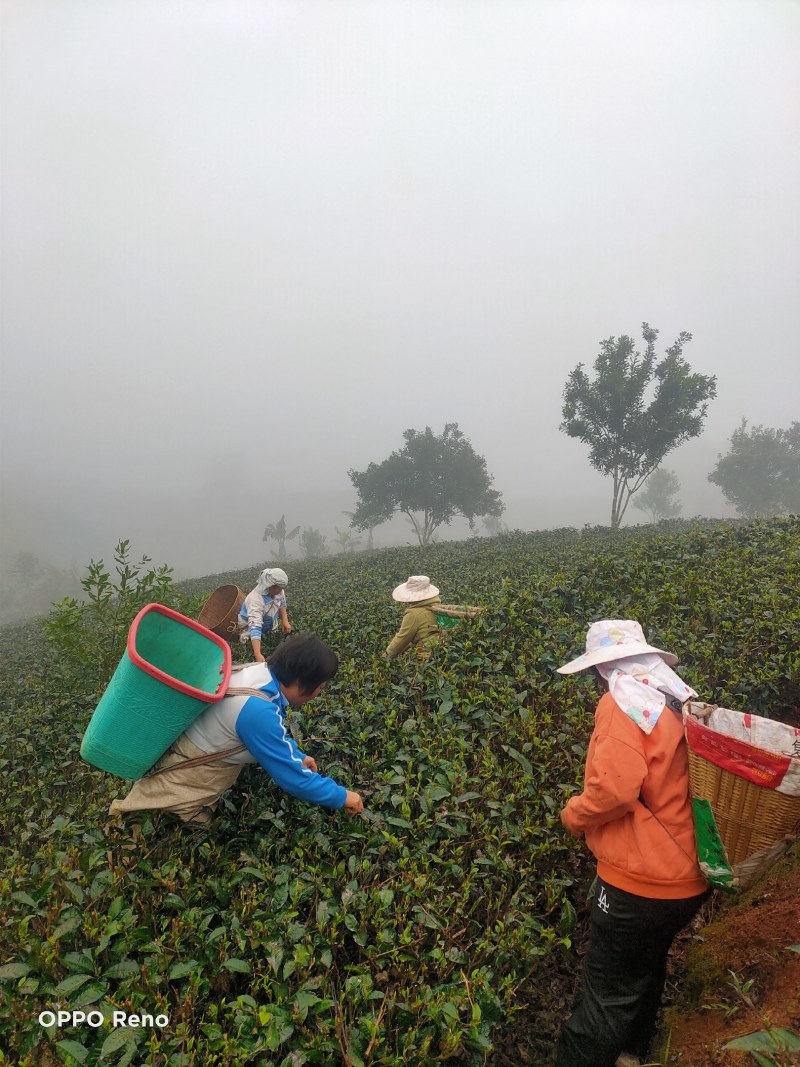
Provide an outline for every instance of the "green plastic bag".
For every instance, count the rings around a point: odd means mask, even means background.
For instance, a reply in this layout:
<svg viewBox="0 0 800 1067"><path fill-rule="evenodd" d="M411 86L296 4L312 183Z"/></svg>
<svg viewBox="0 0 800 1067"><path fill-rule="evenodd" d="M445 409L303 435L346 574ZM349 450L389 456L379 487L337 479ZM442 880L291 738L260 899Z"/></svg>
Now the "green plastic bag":
<svg viewBox="0 0 800 1067"><path fill-rule="evenodd" d="M730 893L735 892L734 873L729 863L725 847L721 839L709 800L693 798L692 803L698 861L703 874L714 887Z"/></svg>

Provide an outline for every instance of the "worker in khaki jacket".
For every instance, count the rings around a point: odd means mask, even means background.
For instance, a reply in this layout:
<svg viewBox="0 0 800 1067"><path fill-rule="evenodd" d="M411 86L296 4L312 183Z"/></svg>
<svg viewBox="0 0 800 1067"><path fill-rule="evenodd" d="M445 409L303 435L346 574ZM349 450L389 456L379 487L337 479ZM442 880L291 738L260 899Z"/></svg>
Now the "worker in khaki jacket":
<svg viewBox="0 0 800 1067"><path fill-rule="evenodd" d="M688 755L680 713L683 702L698 695L671 669L678 657L647 644L640 624L632 620L603 620L589 626L585 653L558 669L563 675L593 669L605 692L598 704L586 762L583 793L570 799L560 816L568 832L584 839L597 860L597 876L592 906L589 944L583 967L583 997L561 1032L554 1067L632 1067L646 1061L663 992L667 955L676 934L690 922L710 891L698 865L688 778Z"/></svg>
<svg viewBox="0 0 800 1067"><path fill-rule="evenodd" d="M424 658L438 638L440 631L434 612L433 607L441 602L438 588L431 584L429 577L422 575L413 575L393 590L392 596L395 601L406 605L399 630L389 644L384 654L386 658L394 658L413 645Z"/></svg>

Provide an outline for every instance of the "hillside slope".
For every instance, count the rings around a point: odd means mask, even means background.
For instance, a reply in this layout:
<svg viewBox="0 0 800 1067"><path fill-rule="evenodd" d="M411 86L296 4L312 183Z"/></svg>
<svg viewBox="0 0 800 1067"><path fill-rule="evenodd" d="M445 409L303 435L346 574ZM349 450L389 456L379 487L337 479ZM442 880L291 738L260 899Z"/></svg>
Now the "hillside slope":
<svg viewBox="0 0 800 1067"><path fill-rule="evenodd" d="M257 769L248 770L220 804L210 830L189 834L166 815L109 825L107 805L126 785L79 759L80 738L108 679L106 633L73 616L67 641L47 645L37 623L2 630L0 814L8 852L0 883L0 1043L16 1067L53 1063L146 1063L161 1067L327 1064L453 1064L548 1063L550 1042L569 1007L579 961L591 858L560 827L558 811L580 780L596 695L587 680L561 678L553 669L582 648L587 622L600 617L636 617L655 644L681 653L680 672L709 701L786 718L797 705L800 672L800 519L756 523L678 523L626 531L554 531L288 564L291 619L298 629L314 629L336 647L342 666L323 696L294 719L322 770L364 793L368 811L353 822L286 797ZM452 629L428 662L383 660L381 654L399 621L390 589L411 573L429 573L449 601L484 605L481 615ZM163 1012L168 1026L122 1032L107 1027L41 1028L37 1013L55 1003L76 1010ZM216 585L231 581L250 589L255 570L198 579L176 591L191 614Z"/></svg>
<svg viewBox="0 0 800 1067"><path fill-rule="evenodd" d="M747 893L737 898L715 894L688 930L680 936L671 954L665 1008L652 1062L690 1067L743 1067L756 1062L746 1053L723 1048L729 1040L763 1030L767 1023L800 1032L800 843ZM574 959L554 962L548 974L538 974L535 989L520 990L520 1012L495 1035L495 1048L488 1062L494 1067L544 1066L579 982ZM775 1061L783 1067L800 1062L800 1054L784 1054ZM576 936L576 951L579 956L584 946L581 935Z"/></svg>

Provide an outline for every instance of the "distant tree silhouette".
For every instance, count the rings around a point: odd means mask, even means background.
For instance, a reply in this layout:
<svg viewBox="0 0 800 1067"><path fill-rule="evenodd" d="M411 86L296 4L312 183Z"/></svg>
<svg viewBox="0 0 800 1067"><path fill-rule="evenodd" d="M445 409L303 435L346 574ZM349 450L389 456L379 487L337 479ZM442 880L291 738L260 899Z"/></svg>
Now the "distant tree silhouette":
<svg viewBox="0 0 800 1067"><path fill-rule="evenodd" d="M488 515L483 518L483 525L489 537L495 537L508 532L508 528L506 524L500 516Z"/></svg>
<svg viewBox="0 0 800 1067"><path fill-rule="evenodd" d="M634 507L646 513L654 523L666 518L674 518L680 515L681 509L680 501L675 498L680 490L680 483L675 473L664 468L658 468L649 478L643 490L638 493L633 501Z"/></svg>
<svg viewBox="0 0 800 1067"><path fill-rule="evenodd" d="M681 332L660 363L656 361L655 347L658 331L643 322L641 332L646 345L644 354L635 351L635 341L627 335L602 340L594 365L596 380L590 381L581 363L569 375L564 389L561 430L589 445L591 466L613 479L611 527L619 528L631 498L644 484L671 450L701 433L707 412L707 401L716 397L716 377L694 373L682 356L683 347L692 339L691 333ZM654 395L646 406L645 395L651 386L655 387Z"/></svg>
<svg viewBox="0 0 800 1067"><path fill-rule="evenodd" d="M360 543L362 539L355 537L351 530L341 530L335 526L336 534L335 541L339 546L342 553L353 553Z"/></svg>
<svg viewBox="0 0 800 1067"><path fill-rule="evenodd" d="M292 539L298 535L300 531L299 525L287 533L285 515L282 515L280 519L277 523L271 523L266 526L262 540L263 542L274 541L277 543L277 558L282 560L287 558L286 541Z"/></svg>
<svg viewBox="0 0 800 1067"><path fill-rule="evenodd" d="M441 435L435 435L428 426L423 432L410 429L403 432L405 446L378 464L372 463L361 473L351 469L348 473L359 497L352 524L362 530L379 525L398 511L406 515L414 530L421 546L429 544L437 528L448 523L457 514L464 515L472 529L476 516L503 514L502 494L491 488L492 478L487 471L486 460L475 452L469 440L455 423L447 423Z"/></svg>
<svg viewBox="0 0 800 1067"><path fill-rule="evenodd" d="M365 551L374 551L374 546L373 535L375 526L366 526L367 538L367 543L365 547ZM350 525L353 526L353 522L356 514L354 511L343 510L342 513L349 517L351 521Z"/></svg>
<svg viewBox="0 0 800 1067"><path fill-rule="evenodd" d="M715 469L709 474L709 481L719 486L728 501L745 517L766 516L800 512L800 422L793 422L787 430L755 426L748 431L746 419L742 419L741 425L732 433L728 454L719 456Z"/></svg>
<svg viewBox="0 0 800 1067"><path fill-rule="evenodd" d="M300 535L299 542L302 553L306 559L312 559L319 558L325 555L327 551L326 536L316 529L311 527L305 527Z"/></svg>

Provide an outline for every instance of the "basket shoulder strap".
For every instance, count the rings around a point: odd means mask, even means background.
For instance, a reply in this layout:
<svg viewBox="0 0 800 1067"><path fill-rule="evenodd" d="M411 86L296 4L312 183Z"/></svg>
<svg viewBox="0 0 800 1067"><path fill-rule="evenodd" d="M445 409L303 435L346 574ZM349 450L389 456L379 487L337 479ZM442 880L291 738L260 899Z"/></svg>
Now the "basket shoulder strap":
<svg viewBox="0 0 800 1067"><path fill-rule="evenodd" d="M181 770L212 763L218 761L235 754L245 751L246 747L243 743L240 745L224 750L204 755L205 756L183 760L165 767L150 770L143 777L155 777L168 771Z"/></svg>
<svg viewBox="0 0 800 1067"><path fill-rule="evenodd" d="M230 687L225 691L225 696L233 696L242 695L255 696L268 701L272 702L274 698L270 695L257 688L249 687Z"/></svg>
<svg viewBox="0 0 800 1067"><path fill-rule="evenodd" d="M430 610L437 614L452 618L473 618L483 609L478 606L463 606L439 603L429 606Z"/></svg>
<svg viewBox="0 0 800 1067"><path fill-rule="evenodd" d="M653 810L647 804L641 794L638 799L641 804L647 809L656 821L664 830L667 835L671 838L674 843L691 863L697 867L703 877L705 877L701 868L698 860L694 858L687 852L665 824Z"/></svg>
<svg viewBox="0 0 800 1067"><path fill-rule="evenodd" d="M658 691L664 696L667 707L678 714L682 716L683 708L686 702L673 695L666 687L658 687Z"/></svg>

